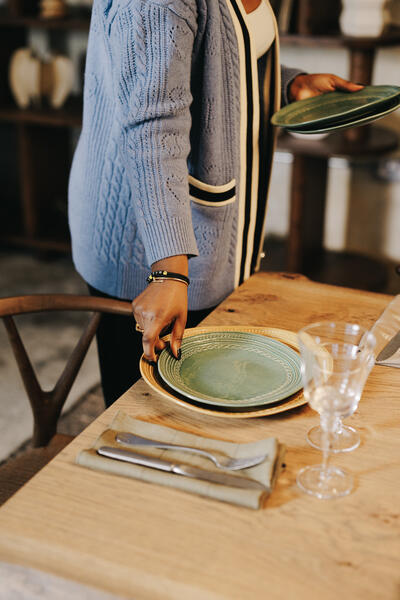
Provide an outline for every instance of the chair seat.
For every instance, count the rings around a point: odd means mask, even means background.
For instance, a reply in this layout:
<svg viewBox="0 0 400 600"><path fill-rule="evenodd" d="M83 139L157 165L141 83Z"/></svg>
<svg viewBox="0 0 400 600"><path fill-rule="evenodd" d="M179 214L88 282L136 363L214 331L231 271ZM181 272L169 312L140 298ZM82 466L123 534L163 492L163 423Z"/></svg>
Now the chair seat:
<svg viewBox="0 0 400 600"><path fill-rule="evenodd" d="M15 458L8 460L5 464L0 467L0 506L7 500L65 447L73 440L73 436L62 434L56 434L47 446L43 447L30 449Z"/></svg>

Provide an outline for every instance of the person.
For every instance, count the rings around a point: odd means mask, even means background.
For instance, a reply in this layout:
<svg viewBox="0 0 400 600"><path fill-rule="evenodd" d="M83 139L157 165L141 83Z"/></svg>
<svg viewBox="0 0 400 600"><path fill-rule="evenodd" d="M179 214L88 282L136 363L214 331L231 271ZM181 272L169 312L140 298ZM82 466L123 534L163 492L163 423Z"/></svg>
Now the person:
<svg viewBox="0 0 400 600"><path fill-rule="evenodd" d="M301 70L280 66L278 34L275 17L267 0L94 0L85 71L83 126L71 169L69 189L69 219L74 265L89 286L90 293L131 300L138 331L123 317L108 315L102 320L97 336L104 396L108 406L140 377L138 364L142 350L146 359L154 362L165 344L161 337L169 325L171 332L170 348L177 359L185 326L194 326L258 268L262 246L267 196L275 137L269 118L282 104L337 90L355 92L362 87L331 74L308 74ZM147 283L150 273L159 272Z"/></svg>

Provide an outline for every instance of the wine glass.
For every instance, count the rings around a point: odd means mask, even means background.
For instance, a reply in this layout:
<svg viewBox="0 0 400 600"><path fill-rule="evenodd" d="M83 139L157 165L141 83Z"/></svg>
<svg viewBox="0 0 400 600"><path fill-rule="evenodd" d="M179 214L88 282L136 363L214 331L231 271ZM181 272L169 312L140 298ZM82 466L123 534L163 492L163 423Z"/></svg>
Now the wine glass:
<svg viewBox="0 0 400 600"><path fill-rule="evenodd" d="M347 495L353 487L353 477L345 471L329 464L329 458L337 424L337 419L343 415L352 414L357 406L366 380L374 362L373 349L375 345L375 338L372 333L357 324L330 322L326 321L309 325L300 330L298 334L302 363L302 376L305 396L310 406L320 414L320 423L322 434L322 443L323 459L322 464L303 468L298 474L297 483L302 490L319 498L332 498Z"/></svg>
<svg viewBox="0 0 400 600"><path fill-rule="evenodd" d="M355 327L350 328L343 323L336 323L335 329L331 326L329 335L332 341L337 340L344 340L344 335L347 342L354 344L367 353L371 352L370 361L366 360L364 364L364 379L359 390L361 396L362 390L375 361L373 351L375 342L371 337L367 335L367 330L359 325ZM360 437L356 429L348 425L344 425L342 420L354 413L358 405L358 401L348 406L344 406L342 412L335 413L334 432L331 440L330 449L330 453L347 452L356 449L360 443ZM307 436L307 440L312 447L321 450L323 449L323 431L321 426L315 426L308 431Z"/></svg>

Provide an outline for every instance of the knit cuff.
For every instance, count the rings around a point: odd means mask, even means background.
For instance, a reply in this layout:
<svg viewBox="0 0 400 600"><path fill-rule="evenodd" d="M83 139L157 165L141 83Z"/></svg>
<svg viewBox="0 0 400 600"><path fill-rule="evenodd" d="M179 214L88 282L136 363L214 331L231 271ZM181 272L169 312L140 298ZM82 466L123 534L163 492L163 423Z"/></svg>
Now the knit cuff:
<svg viewBox="0 0 400 600"><path fill-rule="evenodd" d="M290 103L289 97L288 96L289 92L289 88L294 79L299 75L306 74L303 70L299 70L299 69L282 66L281 69L281 107L285 106Z"/></svg>
<svg viewBox="0 0 400 600"><path fill-rule="evenodd" d="M199 254L196 241L193 230L192 224L185 219L178 219L172 219L149 223L141 222L140 227L143 232L142 238L145 246L147 260L149 265L167 257L185 254L189 256L196 256Z"/></svg>

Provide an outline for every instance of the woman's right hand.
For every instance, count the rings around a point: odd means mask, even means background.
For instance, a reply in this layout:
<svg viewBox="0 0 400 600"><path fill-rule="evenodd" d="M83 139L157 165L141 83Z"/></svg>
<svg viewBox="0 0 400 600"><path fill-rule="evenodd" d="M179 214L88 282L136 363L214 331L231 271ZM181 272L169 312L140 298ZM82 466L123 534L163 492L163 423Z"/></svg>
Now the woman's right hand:
<svg viewBox="0 0 400 600"><path fill-rule="evenodd" d="M179 359L179 353L187 318L187 286L183 283L166 279L161 282L153 282L137 297L132 302L133 311L136 322L143 330L143 336L142 341L145 358L152 362L157 360L156 351L160 352L167 344L159 337L165 329L172 324L170 347L175 357Z"/></svg>
<svg viewBox="0 0 400 600"><path fill-rule="evenodd" d="M169 279L150 283L146 289L132 301L133 314L137 323L143 330L143 349L145 358L150 361L157 361L157 354L167 345L159 336L172 324L170 343L171 349L175 357L179 359L179 353L187 318L188 301L187 294L187 286L182 282ZM187 257L184 256L186 263L178 264L176 260L180 257L174 257L175 261L166 259L161 263L160 261L152 266L153 270L162 269L187 274Z"/></svg>

